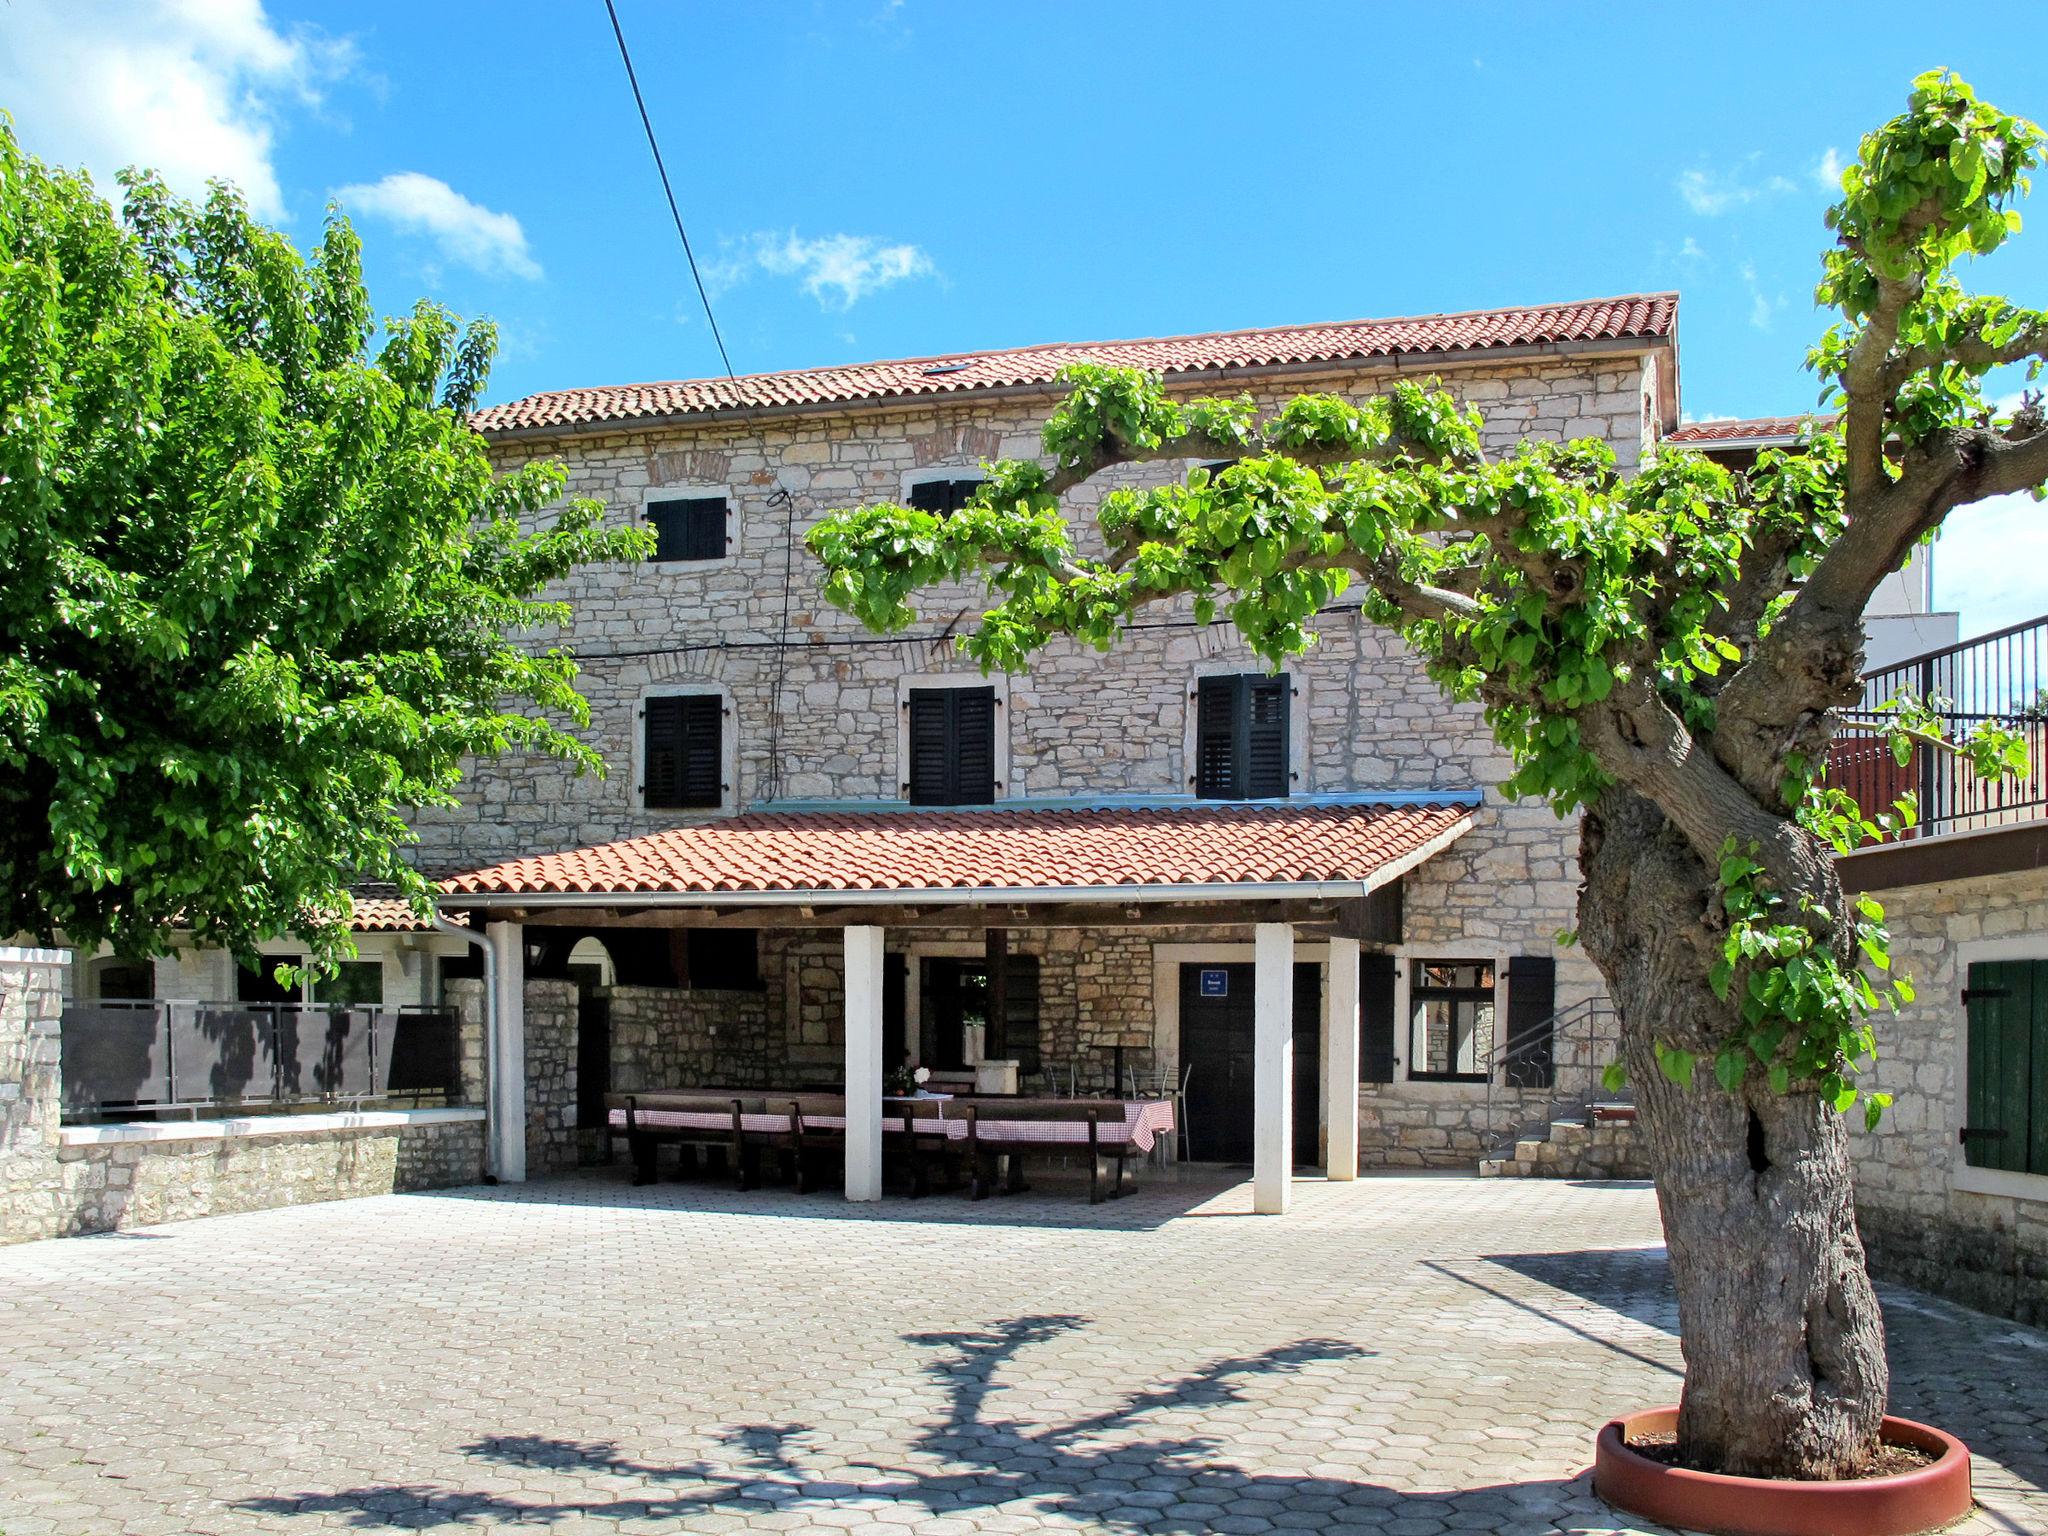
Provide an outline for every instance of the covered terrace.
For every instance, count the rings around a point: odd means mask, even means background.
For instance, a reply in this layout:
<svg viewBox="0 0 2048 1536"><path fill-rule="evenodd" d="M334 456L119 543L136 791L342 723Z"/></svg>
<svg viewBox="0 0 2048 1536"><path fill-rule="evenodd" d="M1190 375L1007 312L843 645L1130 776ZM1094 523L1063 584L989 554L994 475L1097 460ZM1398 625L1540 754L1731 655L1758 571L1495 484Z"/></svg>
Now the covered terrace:
<svg viewBox="0 0 2048 1536"><path fill-rule="evenodd" d="M526 971L529 929L667 930L672 939L698 929L831 936L844 1002L835 1073L844 1096L844 1188L849 1201L876 1201L883 1191L884 1086L902 1037L900 982L894 1035L886 1027L891 950L922 934L977 935L999 978L1011 935L1065 930L1132 932L1160 957L1191 932L1247 950L1251 987L1251 1157L1256 1211L1284 1213L1296 1158L1298 957L1323 961L1316 1071L1326 1164L1333 1179L1355 1173L1360 1069L1359 958L1362 950L1399 941L1401 879L1471 828L1478 796L1434 793L1414 796L1328 797L1279 803L1144 804L930 810L760 810L585 849L508 861L445 881L443 907L471 914L491 955L489 1126L498 1178L526 1177ZM715 1060L710 1081L731 1081ZM699 1082L645 1084L683 1090Z"/></svg>

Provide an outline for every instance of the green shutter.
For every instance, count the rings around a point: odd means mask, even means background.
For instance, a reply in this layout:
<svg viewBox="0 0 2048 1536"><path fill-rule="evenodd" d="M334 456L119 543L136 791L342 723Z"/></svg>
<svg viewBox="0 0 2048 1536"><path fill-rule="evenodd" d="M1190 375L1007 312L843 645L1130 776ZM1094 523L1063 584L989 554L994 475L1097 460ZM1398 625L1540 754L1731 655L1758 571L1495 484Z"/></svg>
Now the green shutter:
<svg viewBox="0 0 2048 1536"><path fill-rule="evenodd" d="M2006 1171L2048 1173L2048 961L1979 962L1970 966L1966 996L1967 1025L1966 1114L1962 1137L1969 1166Z"/></svg>

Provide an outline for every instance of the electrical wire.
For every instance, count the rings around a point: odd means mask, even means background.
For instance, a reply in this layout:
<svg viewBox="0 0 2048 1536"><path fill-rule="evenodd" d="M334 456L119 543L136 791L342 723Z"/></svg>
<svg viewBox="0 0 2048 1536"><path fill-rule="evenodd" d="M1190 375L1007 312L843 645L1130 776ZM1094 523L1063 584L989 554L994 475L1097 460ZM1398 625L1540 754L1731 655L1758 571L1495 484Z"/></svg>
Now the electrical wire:
<svg viewBox="0 0 2048 1536"><path fill-rule="evenodd" d="M710 332L748 433L756 440L765 467L769 458L768 441L760 431L729 354L694 253L636 71L614 0L603 1L656 169ZM771 700L768 765L768 798L775 799L780 793L783 772L780 733L793 586L793 548L796 519L795 499L778 481L769 499L771 506L778 498L785 507L785 549L781 623L777 642L778 658ZM643 655L683 654L720 647L688 645L648 649Z"/></svg>

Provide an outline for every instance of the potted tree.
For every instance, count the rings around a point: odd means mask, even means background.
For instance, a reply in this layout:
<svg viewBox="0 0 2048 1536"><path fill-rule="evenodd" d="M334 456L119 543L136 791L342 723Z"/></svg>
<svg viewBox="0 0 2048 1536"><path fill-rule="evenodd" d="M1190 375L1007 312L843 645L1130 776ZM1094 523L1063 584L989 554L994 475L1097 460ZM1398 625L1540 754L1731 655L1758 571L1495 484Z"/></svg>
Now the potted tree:
<svg viewBox="0 0 2048 1536"><path fill-rule="evenodd" d="M1604 444L1526 441L1499 458L1481 453L1478 416L1441 391L1406 382L1364 404L1307 394L1262 417L1250 399L1172 399L1152 374L1077 365L1042 434L1050 462L996 461L972 505L946 519L891 503L834 511L808 534L832 601L885 632L912 620L911 596L931 583L980 577L995 601L961 644L985 669L1020 669L1054 635L1109 647L1139 606L1189 597L1199 620L1222 612L1272 664L1309 646L1317 612L1355 586L1368 617L1401 633L1452 698L1478 701L1517 766L1504 788L1582 817L1580 939L1604 975L1625 1023L1621 1069L1634 1083L1666 1228L1688 1372L1682 1402L1662 1418L1682 1465L1612 1473L1632 1420L1607 1434L1600 1486L1627 1505L1695 1529L1880 1531L1926 1528L1968 1508L1967 1457L1948 1440L1886 1513L1863 1505L1846 1525L1825 1507L1883 1483L1887 1440L1929 1442L1885 1417L1888 1377L1880 1315L1854 1221L1845 1114L1882 1115L1886 1099L1857 1089L1856 1071L1877 1049L1870 1017L1911 988L1890 974L1882 911L1844 898L1833 857L1912 814L1910 805L1862 808L1821 782L1838 711L1859 703L1863 609L1873 591L1956 506L2048 481L2048 433L2036 398L2002 415L1985 403L1985 374L2048 353L2048 315L1963 291L1956 263L1997 249L2019 225L2009 206L2038 157L2041 132L1940 71L1916 79L1905 112L1866 138L1833 209L1818 298L1840 317L1809 355L1829 409L1796 451L1768 452L1742 476L1688 453L1662 450L1625 476ZM1067 493L1116 466L1194 460L1232 465L1102 497L1097 515L1105 556L1083 555L1060 510ZM1928 712L1901 700L1896 732L2000 772L2024 761L2014 735L1989 725L1964 742L1938 742ZM1702 1503L1693 1470L1793 1496L1738 1519Z"/></svg>

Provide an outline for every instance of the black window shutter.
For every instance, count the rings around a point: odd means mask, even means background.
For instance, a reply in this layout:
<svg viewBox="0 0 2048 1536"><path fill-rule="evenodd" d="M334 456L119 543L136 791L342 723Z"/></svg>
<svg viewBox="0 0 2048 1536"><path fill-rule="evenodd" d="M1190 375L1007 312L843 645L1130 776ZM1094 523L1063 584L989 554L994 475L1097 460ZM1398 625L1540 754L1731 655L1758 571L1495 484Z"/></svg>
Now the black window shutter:
<svg viewBox="0 0 2048 1536"><path fill-rule="evenodd" d="M946 690L951 695L954 711L953 733L956 776L953 804L991 804L995 798L995 696L992 688Z"/></svg>
<svg viewBox="0 0 2048 1536"><path fill-rule="evenodd" d="M912 690L909 699L909 799L912 804L951 804L951 756L948 746L949 725L948 690Z"/></svg>
<svg viewBox="0 0 2048 1536"><path fill-rule="evenodd" d="M1243 799L1282 798L1289 794L1289 721L1292 683L1285 675L1272 678L1255 677L1246 679L1246 727L1244 737Z"/></svg>
<svg viewBox="0 0 2048 1536"><path fill-rule="evenodd" d="M656 547L651 558L658 562L719 560L726 554L728 502L724 496L675 497L648 503L646 516L656 535Z"/></svg>
<svg viewBox="0 0 2048 1536"><path fill-rule="evenodd" d="M1005 976L1006 993L1004 1050L1007 1058L1019 1062L1020 1078L1029 1079L1040 1071L1039 961L1036 956L1011 953L1007 956Z"/></svg>
<svg viewBox="0 0 2048 1536"><path fill-rule="evenodd" d="M912 804L933 805L990 804L995 798L995 694L993 688L912 689L909 698L909 799Z"/></svg>
<svg viewBox="0 0 2048 1536"><path fill-rule="evenodd" d="M1211 676L1198 679L1197 690L1195 789L1199 798L1237 798L1234 758L1235 718L1239 679L1228 676Z"/></svg>
<svg viewBox="0 0 2048 1536"><path fill-rule="evenodd" d="M1365 951L1360 955L1360 973L1361 1081L1368 1083L1388 1083L1394 1080L1396 958L1383 952Z"/></svg>
<svg viewBox="0 0 2048 1536"><path fill-rule="evenodd" d="M652 698L645 702L643 804L652 809L716 808L723 802L722 761L723 705L717 695L687 695Z"/></svg>
<svg viewBox="0 0 2048 1536"><path fill-rule="evenodd" d="M1507 971L1507 1042L1506 1081L1514 1086L1549 1088L1555 1081L1555 959L1547 956L1511 956Z"/></svg>
<svg viewBox="0 0 2048 1536"><path fill-rule="evenodd" d="M909 489L908 503L913 509L926 511L944 517L960 510L969 502L984 482L978 476L927 480L915 483Z"/></svg>

